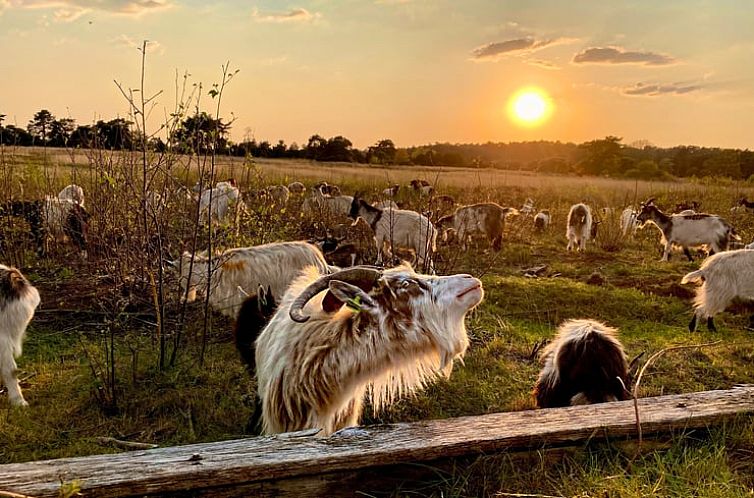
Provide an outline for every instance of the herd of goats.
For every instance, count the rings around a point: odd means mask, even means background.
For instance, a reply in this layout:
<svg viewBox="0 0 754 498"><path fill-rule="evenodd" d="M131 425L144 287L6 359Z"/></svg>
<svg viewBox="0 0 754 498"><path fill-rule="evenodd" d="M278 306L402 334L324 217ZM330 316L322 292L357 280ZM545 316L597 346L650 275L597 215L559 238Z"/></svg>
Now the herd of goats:
<svg viewBox="0 0 754 498"><path fill-rule="evenodd" d="M383 201L371 203L360 197L343 195L338 187L321 182L308 189L300 182L268 187L252 195L283 206L291 195L301 195L303 215L324 211L350 221L343 230L365 229L377 259L366 261L357 244L342 243L349 235L335 235L335 226L323 240L279 242L227 250L216 256L186 253L174 263L185 299L192 301L205 289L210 307L235 320L235 343L250 374L256 378L257 394L251 428L269 434L317 428L325 435L358 424L367 397L375 410L388 406L404 394L415 391L439 376L450 376L455 360L463 357L469 344L464 317L484 300L482 281L467 274L437 276L432 260L438 239L465 247L472 238L484 237L493 251L500 248L507 216L526 216L535 230L546 230L552 221L548 210L537 211L531 198L519 209L488 202L457 207L450 196L437 196L429 182L414 180L409 188L416 194L452 207L451 213L431 221L425 214L401 208L393 200L401 187L395 185L383 190ZM690 248L705 247L709 254L699 270L687 274L681 282L700 282L690 329L694 331L698 318L706 318L710 331L715 329L713 318L735 299L754 300L754 245L744 247L731 225L718 215L698 213L694 205L674 214L666 214L650 198L636 209L628 208L619 215L624 235L647 223L658 227L664 244L663 260L669 260L673 246L680 247L691 260ZM533 390L538 407L546 408L626 399L636 361L630 364L614 329L594 320L570 320L560 325L555 338L542 352L543 367ZM15 358L19 356L25 331L40 301L40 294L18 269L0 264L0 375L12 405L27 405L17 381ZM81 187L69 185L57 196L35 201L13 201L0 206L0 216L25 218L40 250L48 238L66 238L85 251L88 217ZM192 193L202 217L222 223L232 221L243 201L234 179ZM567 250L583 251L598 227L590 206L581 202L570 207L566 230ZM395 264L393 250L412 253L414 266L406 262ZM343 262L327 258L345 247ZM164 200L155 193L146 200L156 206ZM754 211L754 205L742 198L740 208Z"/></svg>

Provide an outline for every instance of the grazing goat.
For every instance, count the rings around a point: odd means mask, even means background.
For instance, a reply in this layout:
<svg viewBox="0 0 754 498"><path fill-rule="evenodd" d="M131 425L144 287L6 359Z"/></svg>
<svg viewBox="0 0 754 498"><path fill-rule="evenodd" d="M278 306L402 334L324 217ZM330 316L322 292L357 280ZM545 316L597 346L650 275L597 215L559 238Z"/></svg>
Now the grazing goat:
<svg viewBox="0 0 754 498"><path fill-rule="evenodd" d="M328 263L340 267L354 266L358 264L366 264L371 261L369 257L374 247L374 232L367 222L362 217L351 223L339 224L328 230L325 238L317 241L316 245L321 248Z"/></svg>
<svg viewBox="0 0 754 498"><path fill-rule="evenodd" d="M306 270L287 290L275 314L256 341L256 356L258 391L262 406L262 427L265 434L321 428L321 434L326 435L359 422L365 395L370 397L372 407L376 410L389 406L401 396L416 391L439 375L450 376L455 359L463 357L469 343L464 321L465 315L483 300L482 283L469 275L433 276L416 274L408 264L383 271L366 267L357 267L322 276L316 268Z"/></svg>
<svg viewBox="0 0 754 498"><path fill-rule="evenodd" d="M590 320L570 320L563 323L558 329L556 338L543 350L542 357L543 366L534 389L534 394L538 408L546 408L617 401L627 399L627 389L630 383L629 368L623 347L617 338L617 330L609 327L602 323Z"/></svg>
<svg viewBox="0 0 754 498"><path fill-rule="evenodd" d="M731 239L740 239L735 233L732 227L722 218L716 215L704 214L696 214L686 215L680 214L666 215L650 200L641 205L641 209L637 219L643 227L650 223L654 224L662 233L661 241L664 245L664 253L661 261L669 261L670 253L673 245L681 246L688 259L694 261L688 247L708 246L710 254L727 250Z"/></svg>
<svg viewBox="0 0 754 498"><path fill-rule="evenodd" d="M27 326L33 317L35 310L41 301L38 291L29 282L18 269L0 264L0 379L7 389L10 404L14 406L27 406L28 404L24 398L17 377L17 366L15 359L22 354L22 345Z"/></svg>
<svg viewBox="0 0 754 498"><path fill-rule="evenodd" d="M395 197L398 193L400 189L400 185L398 184L394 184L389 187L383 190L382 193L384 196Z"/></svg>
<svg viewBox="0 0 754 498"><path fill-rule="evenodd" d="M534 213L535 211L535 207L533 199L529 198L527 198L525 202L522 206L519 211L523 214L526 215L530 215Z"/></svg>
<svg viewBox="0 0 754 498"><path fill-rule="evenodd" d="M411 187L415 192L419 192L421 195L428 196L434 192L434 188L428 181L424 180L415 179L410 182Z"/></svg>
<svg viewBox="0 0 754 498"><path fill-rule="evenodd" d="M41 201L11 201L0 206L0 216L22 217L29 225L31 234L35 241L37 253L41 255L46 254L47 239L48 235L56 241L70 240L85 256L88 243L88 224L90 216L83 206L69 199L60 199L53 197L47 197Z"/></svg>
<svg viewBox="0 0 754 498"><path fill-rule="evenodd" d="M84 207L84 193L83 188L79 186L74 184L70 184L62 189L58 194L58 199L65 200L70 200Z"/></svg>
<svg viewBox="0 0 754 498"><path fill-rule="evenodd" d="M738 205L731 209L731 212L735 212L743 210L750 213L754 212L754 202L748 201L747 197L743 197L738 201Z"/></svg>
<svg viewBox="0 0 754 498"><path fill-rule="evenodd" d="M202 218L206 220L210 218L220 223L226 223L237 220L238 213L243 209L243 201L239 189L233 186L228 182L219 182L215 188L205 190L201 192L199 202L199 208Z"/></svg>
<svg viewBox="0 0 754 498"><path fill-rule="evenodd" d="M549 210L543 210L535 215L534 220L534 226L535 230L540 231L545 231L549 226L551 220L551 216Z"/></svg>
<svg viewBox="0 0 754 498"><path fill-rule="evenodd" d="M395 201L391 200L383 200L375 203L374 206L380 209L399 209L398 205ZM350 206L349 209L350 211Z"/></svg>
<svg viewBox="0 0 754 498"><path fill-rule="evenodd" d="M414 211L395 209L380 209L372 206L357 196L353 199L348 217L355 220L360 217L368 223L374 232L377 249L377 264L382 264L383 251L392 261L393 246L413 250L416 257L416 264L421 268L425 268L430 272L434 272L434 265L432 259L432 255L436 250L437 231L428 218Z"/></svg>
<svg viewBox="0 0 754 498"><path fill-rule="evenodd" d="M712 317L725 310L734 300L747 301L754 301L754 251L747 249L741 249L714 254L704 261L699 270L686 274L681 281L682 284L693 282L704 282L697 290L696 297L694 302L695 312L689 324L689 330L693 332L696 328L698 319L706 318L708 329L712 331L717 331ZM754 322L754 316L750 318L750 323Z"/></svg>
<svg viewBox="0 0 754 498"><path fill-rule="evenodd" d="M687 202L686 201L676 204L675 212L680 214L684 211L690 211L697 212L700 207L700 203L696 201Z"/></svg>
<svg viewBox="0 0 754 498"><path fill-rule="evenodd" d="M498 252L501 248L506 216L518 214L517 209L508 207L504 208L497 204L489 202L470 205L457 208L454 214L441 218L437 223L437 228L440 229L452 227L456 237L460 240L463 250L467 250L468 240L475 235L483 235L489 240L490 246Z"/></svg>
<svg viewBox="0 0 754 498"><path fill-rule="evenodd" d="M315 217L324 217L347 218L349 213L353 197L345 195L338 195L334 197L329 194L325 194L325 192L332 192L332 187L325 185L312 187L311 194L302 204L302 211L304 215L310 218Z"/></svg>
<svg viewBox="0 0 754 498"><path fill-rule="evenodd" d="M238 287L247 292L252 291L260 285L270 288L275 301L280 299L288 286L298 275L303 268L314 265L322 274L328 272L328 266L320 250L313 245L305 242L279 242L250 247L230 249L210 259L205 255L194 254L192 263L192 255L187 252L182 255L180 262L170 262L172 266L179 267L182 293L190 303L196 299L198 290L206 291L211 273L209 304L217 311L232 318L236 317L244 297Z"/></svg>
<svg viewBox="0 0 754 498"><path fill-rule="evenodd" d="M290 183L287 187L290 193L293 194L299 195L305 193L306 189L305 185L300 182L297 181Z"/></svg>
<svg viewBox="0 0 754 498"><path fill-rule="evenodd" d="M622 232L625 237L630 234L633 235L638 227L638 222L637 218L639 213L632 208L628 207L622 211L620 221L620 227Z"/></svg>
<svg viewBox="0 0 754 498"><path fill-rule="evenodd" d="M592 235L592 228L593 222L591 210L586 204L580 203L572 206L569 211L566 236L568 240L567 251L575 250L580 251L584 251L586 247L586 242Z"/></svg>

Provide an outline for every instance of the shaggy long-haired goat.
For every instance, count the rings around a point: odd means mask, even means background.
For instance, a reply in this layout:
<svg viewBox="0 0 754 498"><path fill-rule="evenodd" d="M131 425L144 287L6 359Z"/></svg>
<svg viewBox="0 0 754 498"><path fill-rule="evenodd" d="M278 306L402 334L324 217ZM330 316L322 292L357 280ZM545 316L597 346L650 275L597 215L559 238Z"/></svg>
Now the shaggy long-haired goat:
<svg viewBox="0 0 754 498"><path fill-rule="evenodd" d="M0 205L0 216L9 216L22 218L28 223L31 234L35 241L38 254L43 255L47 252L47 242L48 236L56 241L70 240L84 255L88 244L88 227L90 216L83 206L72 200L48 197L43 200L26 201L16 200ZM2 234L0 234L0 242L2 242Z"/></svg>
<svg viewBox="0 0 754 498"><path fill-rule="evenodd" d="M16 406L24 406L28 405L22 394L17 377L17 366L14 359L22 354L22 344L27 326L33 317L35 310L40 302L40 295L17 268L8 267L0 264L0 379L7 389L10 404Z"/></svg>
<svg viewBox="0 0 754 498"><path fill-rule="evenodd" d="M602 323L590 320L568 320L561 325L554 340L543 350L542 357L543 366L534 389L534 395L539 408L561 407L580 404L588 404L622 400L627 399L627 389L630 383L629 367L623 347L617 338L617 330L609 327Z"/></svg>
<svg viewBox="0 0 754 498"><path fill-rule="evenodd" d="M649 200L642 204L637 219L644 227L648 223L654 224L662 233L661 241L664 245L664 252L661 261L668 261L673 245L681 246L688 259L694 261L688 247L707 246L711 254L727 250L732 239L740 240L729 223L719 216L707 214L678 214L668 215L664 213L654 204L653 199Z"/></svg>
<svg viewBox="0 0 754 498"><path fill-rule="evenodd" d="M566 236L568 240L567 251L573 250L584 251L586 247L586 242L592 235L592 230L593 220L591 210L586 204L580 203L572 206L569 212L567 226Z"/></svg>
<svg viewBox="0 0 754 498"><path fill-rule="evenodd" d="M415 391L440 374L449 376L455 359L463 356L469 343L464 322L465 315L483 300L482 283L469 275L435 276L416 274L408 264L382 271L369 267L353 267L323 277L316 268L308 268L287 290L275 314L256 341L256 358L258 390L262 405L262 431L267 434L317 428L326 434L357 424L362 413L364 396L368 394L375 410L389 405L401 395Z"/></svg>
<svg viewBox="0 0 754 498"><path fill-rule="evenodd" d="M279 300L289 285L304 268L314 265L320 273L327 273L329 268L321 251L315 246L303 241L273 243L251 247L230 249L210 259L205 254L196 254L193 258L189 252L184 253L179 262L169 262L180 269L181 288L189 303L197 298L197 291L207 291L207 281L211 273L210 294L209 303L216 310L232 318L236 317L245 297L238 288L250 294L260 285L266 288L270 286L274 299Z"/></svg>
<svg viewBox="0 0 754 498"><path fill-rule="evenodd" d="M693 332L696 328L698 319L706 318L708 329L716 332L713 317L724 310L735 300L754 302L754 250L742 249L719 253L709 257L702 264L699 270L686 274L681 281L682 284L693 282L704 282L697 290L694 304L695 312L689 324L689 330ZM750 319L750 325L754 325L754 315Z"/></svg>

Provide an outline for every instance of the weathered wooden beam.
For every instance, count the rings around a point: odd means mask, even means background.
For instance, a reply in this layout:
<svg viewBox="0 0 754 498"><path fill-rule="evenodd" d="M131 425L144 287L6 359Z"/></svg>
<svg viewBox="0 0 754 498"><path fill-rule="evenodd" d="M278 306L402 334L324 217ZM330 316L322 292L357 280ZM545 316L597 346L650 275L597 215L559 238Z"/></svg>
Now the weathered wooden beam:
<svg viewBox="0 0 754 498"><path fill-rule="evenodd" d="M362 474L376 467L503 451L557 446L595 438L633 436L637 432L633 401L565 408L503 413L443 420L376 426L346 430L329 437L320 437L299 433L128 452L117 454L0 465L0 490L40 497L57 496L61 481L78 481L86 496L131 496L179 494L233 496L235 492L282 496L299 494L303 490L340 488L340 493L353 494L354 488L344 489L343 484L349 475ZM641 399L639 405L644 434L703 427L739 414L754 413L754 386Z"/></svg>

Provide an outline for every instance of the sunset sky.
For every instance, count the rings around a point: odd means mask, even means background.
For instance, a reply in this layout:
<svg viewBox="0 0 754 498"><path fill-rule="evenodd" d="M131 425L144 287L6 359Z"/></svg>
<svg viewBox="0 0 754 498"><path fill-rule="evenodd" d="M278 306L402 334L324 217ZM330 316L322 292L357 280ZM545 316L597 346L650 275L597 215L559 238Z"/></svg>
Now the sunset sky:
<svg viewBox="0 0 754 498"><path fill-rule="evenodd" d="M128 107L112 80L134 87L138 85L140 56L136 48L144 38L155 42L147 63L147 87L151 93L164 89L154 116L162 116L175 100L175 73L191 72L191 80L207 87L220 79L221 66L227 59L239 72L226 91L221 114L236 116L232 136L239 141L248 131L259 140L305 143L311 134L344 135L361 148L388 137L400 146L439 142L501 142L542 139L580 142L610 135L622 136L626 143L642 139L661 146L686 144L754 149L754 7L745 1L608 1L348 0L283 2L164 0L0 0L0 114L7 114L6 122L25 127L34 112L45 107L58 117L73 117L81 124L125 115ZM553 107L549 119L536 126L521 126L507 116L508 99L521 88L534 86L549 94Z"/></svg>

